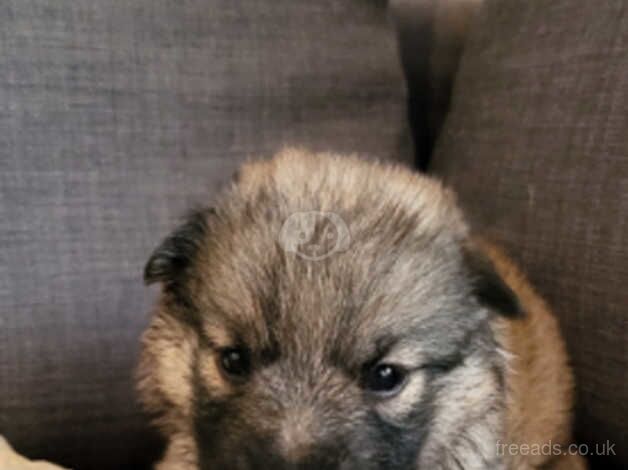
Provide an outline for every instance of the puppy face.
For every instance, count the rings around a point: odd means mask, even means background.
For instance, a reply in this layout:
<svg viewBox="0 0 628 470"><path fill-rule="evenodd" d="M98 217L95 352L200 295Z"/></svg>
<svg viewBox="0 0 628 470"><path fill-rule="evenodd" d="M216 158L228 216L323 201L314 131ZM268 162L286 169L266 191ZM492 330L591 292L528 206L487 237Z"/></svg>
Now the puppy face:
<svg viewBox="0 0 628 470"><path fill-rule="evenodd" d="M437 183L399 168L386 167L354 159L287 151L273 160L245 165L238 179L211 210L197 211L157 249L146 266L146 281L162 283L162 294L152 324L145 336L140 373L141 396L172 443L162 468L239 469L392 469L447 468L461 458L473 458L494 468L500 466L484 439L500 432L503 405L502 364L489 323L494 312L517 314L516 299L469 243L467 229L450 194Z"/></svg>

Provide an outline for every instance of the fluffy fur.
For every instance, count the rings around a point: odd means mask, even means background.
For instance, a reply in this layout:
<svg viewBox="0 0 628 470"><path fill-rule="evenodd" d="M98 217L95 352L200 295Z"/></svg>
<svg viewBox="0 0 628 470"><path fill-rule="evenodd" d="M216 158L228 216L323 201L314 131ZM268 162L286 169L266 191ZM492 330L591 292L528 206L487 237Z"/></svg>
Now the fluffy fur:
<svg viewBox="0 0 628 470"><path fill-rule="evenodd" d="M286 150L271 160L248 163L212 209L198 211L158 247L146 266L145 279L162 284L162 293L145 336L138 376L141 398L170 443L158 470L299 469L488 469L585 468L579 457L519 455L499 451L498 444L569 444L572 403L572 379L556 320L505 256L491 245L473 238L451 192L436 181L403 168L362 161L357 158ZM365 390L361 376L374 363L396 364L408 372L404 385L393 396L380 396ZM304 246L288 250L282 242L282 229L292 216L313 211L322 214L309 225ZM221 369L221 352L236 345L250 351L251 373L243 380L234 380ZM329 256L303 256L309 243ZM340 232L347 229L346 246L334 252Z"/></svg>

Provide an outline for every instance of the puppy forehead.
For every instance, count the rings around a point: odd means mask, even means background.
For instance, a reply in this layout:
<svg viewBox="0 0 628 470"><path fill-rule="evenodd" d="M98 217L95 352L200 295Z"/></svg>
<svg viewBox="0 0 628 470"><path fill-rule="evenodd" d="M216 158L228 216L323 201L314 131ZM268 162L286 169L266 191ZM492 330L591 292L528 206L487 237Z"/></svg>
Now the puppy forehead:
<svg viewBox="0 0 628 470"><path fill-rule="evenodd" d="M239 183L235 184L218 207L195 269L196 295L211 331L227 330L247 341L270 342L274 336L331 340L338 335L370 342L376 336L384 337L408 327L408 321L430 312L444 309L443 303L459 295L454 281L457 258L457 242L466 235L466 227L450 194L436 182L402 169L373 165L354 159L320 155L314 157L298 151L288 151L268 162L249 164L243 169ZM281 244L281 231L287 221L297 213L312 212L333 213L346 226L350 240L346 248L319 259L309 259Z"/></svg>
<svg viewBox="0 0 628 470"><path fill-rule="evenodd" d="M223 251L211 264L211 276L202 286L200 294L207 302L202 310L205 331L215 344L225 346L235 343L243 343L257 349L266 349L278 344L283 350L322 352L332 350L340 351L343 357L355 356L361 359L386 350L386 344L405 336L413 329L429 323L438 324L443 320L432 321L430 317L457 310L464 292L456 276L455 263L445 254L431 251L413 252L414 246L399 245L396 252L378 249L378 243L357 243L346 251L321 260L309 260L282 251L281 247L267 240L255 239L258 249L252 250L252 244L233 245L234 252Z"/></svg>

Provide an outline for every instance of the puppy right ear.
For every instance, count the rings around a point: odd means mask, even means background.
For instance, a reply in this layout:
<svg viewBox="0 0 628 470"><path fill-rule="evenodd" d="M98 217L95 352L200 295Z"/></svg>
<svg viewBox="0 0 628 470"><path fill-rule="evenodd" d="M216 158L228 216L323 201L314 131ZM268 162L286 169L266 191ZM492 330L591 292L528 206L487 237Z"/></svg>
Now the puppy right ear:
<svg viewBox="0 0 628 470"><path fill-rule="evenodd" d="M523 308L516 294L501 276L498 272L491 258L479 246L466 246L464 253L466 264L471 280L472 289L473 293L479 302L494 311L506 317L515 318L522 318L525 314Z"/></svg>
<svg viewBox="0 0 628 470"><path fill-rule="evenodd" d="M208 227L207 217L215 212L212 208L192 212L187 216L184 224L180 226L161 243L153 252L144 268L144 282L148 285L158 282L168 285L180 281L195 258L203 241L207 235Z"/></svg>

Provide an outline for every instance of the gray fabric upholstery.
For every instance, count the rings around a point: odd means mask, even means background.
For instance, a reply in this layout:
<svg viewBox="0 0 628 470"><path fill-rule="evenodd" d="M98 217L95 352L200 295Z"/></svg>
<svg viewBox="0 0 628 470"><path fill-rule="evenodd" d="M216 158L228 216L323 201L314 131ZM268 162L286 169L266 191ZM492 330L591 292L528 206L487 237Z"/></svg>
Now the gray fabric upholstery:
<svg viewBox="0 0 628 470"><path fill-rule="evenodd" d="M206 204L244 158L272 153L284 143L411 160L405 123L404 91L393 32L389 26L383 2L359 0L192 0L180 2L161 0L116 1L106 0L3 0L0 11L0 432L28 457L49 459L80 470L139 468L145 466L152 445L134 400L131 376L136 359L139 333L146 323L152 294L142 286L141 269L151 250L190 205Z"/></svg>
<svg viewBox="0 0 628 470"><path fill-rule="evenodd" d="M466 42L468 28L483 0L390 0L391 13L396 23L400 45L400 53L408 83L409 117L412 128L417 157L417 166L422 170L426 170L445 117L449 109L452 88L462 51Z"/></svg>
<svg viewBox="0 0 628 470"><path fill-rule="evenodd" d="M603 0L588 2L577 0L487 0L473 29L463 57L451 111L433 161L432 170L459 191L461 202L473 216L475 225L502 243L525 267L534 283L555 308L565 332L576 372L579 390L577 436L587 444L613 442L617 455L597 458L597 468L628 467L628 311L628 30L628 4L623 0Z"/></svg>

